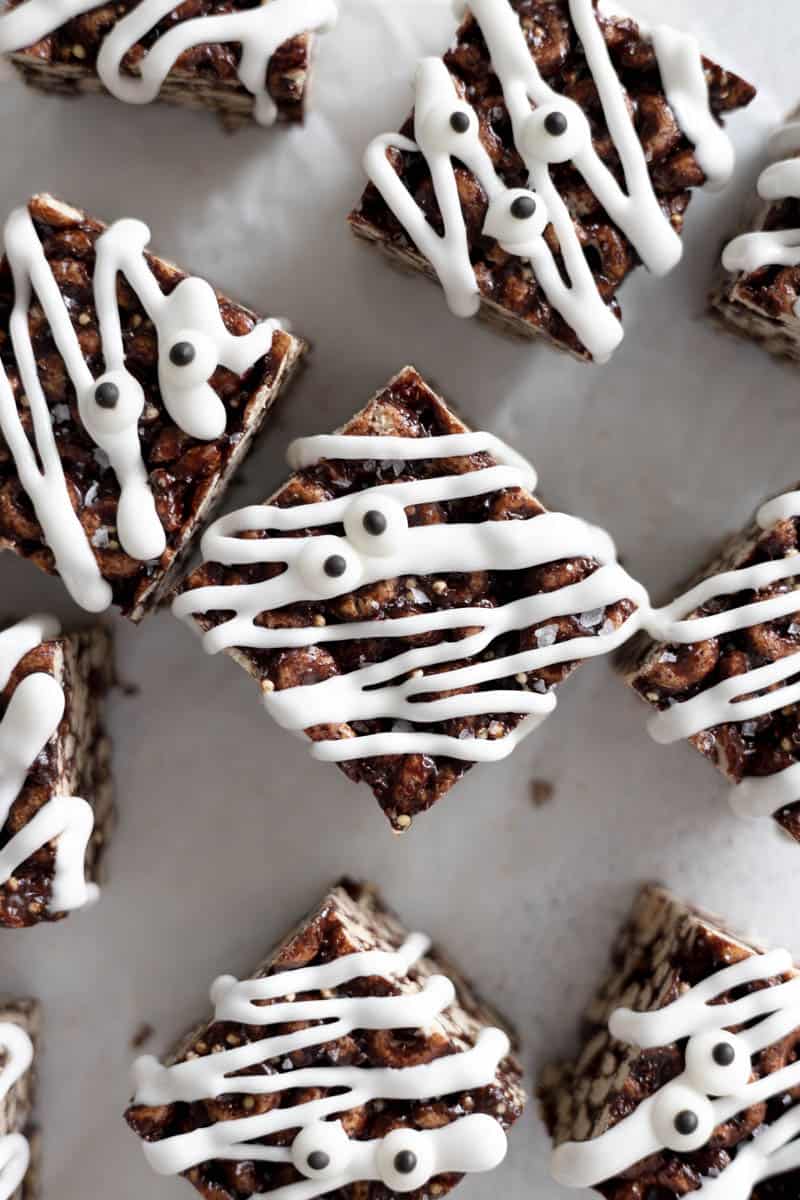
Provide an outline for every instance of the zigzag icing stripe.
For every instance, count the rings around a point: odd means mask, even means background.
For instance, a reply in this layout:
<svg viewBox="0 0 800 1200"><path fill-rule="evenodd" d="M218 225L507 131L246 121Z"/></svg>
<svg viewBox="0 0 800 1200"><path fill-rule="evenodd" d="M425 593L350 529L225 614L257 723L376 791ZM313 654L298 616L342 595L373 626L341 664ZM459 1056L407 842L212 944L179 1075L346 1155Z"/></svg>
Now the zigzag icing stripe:
<svg viewBox="0 0 800 1200"><path fill-rule="evenodd" d="M174 0L143 0L117 22L103 40L96 68L104 87L116 98L132 104L145 104L155 100L175 63L186 51L203 44L240 44L242 51L238 72L240 82L254 98L254 117L263 125L272 125L277 117L277 107L268 92L267 77L271 59L283 43L305 32L326 32L337 20L337 7L333 0L273 0L245 11L185 19L174 25L152 45L139 67L136 77L123 71L122 63L130 51L161 21L174 11ZM0 17L0 53L16 52L34 44L70 20L96 8L95 0L30 0Z"/></svg>
<svg viewBox="0 0 800 1200"><path fill-rule="evenodd" d="M30 1068L33 1060L34 1050L30 1037L21 1027L11 1022L0 1023L0 1049L4 1052L6 1061L0 1074L0 1101L4 1100L12 1088ZM23 1134L17 1132L0 1136L0 1200L9 1200L18 1190L28 1170L31 1154L29 1142Z"/></svg>
<svg viewBox="0 0 800 1200"><path fill-rule="evenodd" d="M622 339L622 327L603 299L580 242L570 212L551 177L551 166L571 161L615 223L624 231L648 269L661 276L673 268L683 254L680 239L662 210L651 181L645 154L627 107L625 97L591 0L569 0L570 17L582 44L623 169L625 190L596 153L586 115L575 102L553 89L541 75L528 46L517 14L507 0L471 0L469 7L483 33L513 127L514 143L528 170L528 188L508 188L499 177L482 142L475 112L459 95L443 61L429 58L421 63L416 82L414 140L398 135L380 135L365 153L365 171L420 251L436 269L452 311L458 316L472 316L480 306L480 294L470 258L466 229L452 161L457 158L477 177L490 201L483 231L509 253L528 261L548 300L572 328L596 361L607 361ZM712 115L699 47L694 38L660 25L651 35L667 98L711 185L724 186L733 171L732 147ZM386 156L391 147L425 156L444 226L443 236L433 229ZM555 230L567 278L566 282L543 235L549 224Z"/></svg>
<svg viewBox="0 0 800 1200"><path fill-rule="evenodd" d="M800 1027L800 977L794 976L789 980L725 1003L713 1002L747 984L781 978L792 971L791 954L778 951L765 955L752 955L714 975L660 1010L638 1014L622 1008L613 1013L608 1026L613 1037L643 1048L665 1047L687 1037L684 1072L638 1106L631 1115L593 1139L580 1143L565 1143L554 1151L551 1168L557 1181L571 1188L592 1187L611 1179L645 1159L666 1150L690 1154L706 1145L717 1127L755 1105L790 1092L800 1086L800 1063L795 1062L751 1083L754 1056L783 1040ZM800 1143L794 1141L800 1131L800 1108L794 1107L751 1142L739 1148L734 1162L715 1178L704 1178L699 1192L713 1200L748 1200L756 1184L800 1167ZM748 1026L736 1035L728 1029Z"/></svg>
<svg viewBox="0 0 800 1200"><path fill-rule="evenodd" d="M116 521L121 547L140 562L160 558L167 544L139 444L139 422L146 402L141 385L127 368L117 297L117 278L121 273L136 293L157 333L159 352L159 388L170 418L190 436L205 440L217 439L225 431L226 409L208 381L221 363L241 375L270 349L277 322L266 321L244 336L232 336L223 323L215 293L204 279L184 278L168 296L163 293L144 257L150 234L147 226L137 220L119 220L97 239L95 250L94 297L106 370L96 379L89 368L69 312L27 208L12 213L5 228L5 248L14 278L16 300L9 329L22 389L30 405L36 453L28 441L8 375L0 362L0 432L11 450L22 485L30 499L62 579L76 602L92 613L105 610L113 600L110 586L103 578L89 542L71 503L52 425L52 415L41 384L29 326L29 309L34 295L43 309L77 399L80 420L90 437L107 456L121 489Z"/></svg>
<svg viewBox="0 0 800 1200"><path fill-rule="evenodd" d="M205 535L202 552L207 560L227 564L286 563L285 572L263 583L200 588L177 597L173 610L181 619L217 609L235 614L203 636L210 654L232 647L277 649L372 637L399 638L442 631L477 630L462 638L404 651L389 659L309 685L265 693L264 704L280 725L298 734L310 726L376 719L392 719L394 728L377 734L312 742L310 752L317 759L338 762L386 754L431 753L473 762L503 759L555 708L555 695L505 686L475 692L479 686L613 651L638 627L635 613L616 631L592 634L606 607L627 598L646 604L646 592L618 565L612 540L599 529L561 513L546 513L526 521L409 526L405 507L489 494L502 488L535 486L535 473L516 453L484 433L471 433L437 438L353 438L343 435L300 440L289 453L292 465L309 465L319 459L435 460L489 450L500 464L488 469L375 486L348 497L295 507L255 506L222 518ZM298 603L334 598L376 581L411 575L525 569L571 557L594 557L602 566L581 582L491 608L453 608L396 619L294 628L266 628L256 623L260 614ZM483 654L497 637L560 617L585 615L587 635L561 642L542 636L535 648L448 670L451 663ZM512 733L495 740L413 730L412 722L431 723L493 713L515 713L524 718ZM344 536L241 538L248 530L290 532L344 524ZM463 693L430 700L431 693L464 689ZM426 675L424 670L439 666L444 670Z"/></svg>
<svg viewBox="0 0 800 1200"><path fill-rule="evenodd" d="M800 556L792 556L710 576L670 605L647 613L641 620L655 641L671 644L691 644L788 616L798 611L798 592L792 587L787 593L759 600L708 616L692 617L688 615L715 598L752 590L757 593L781 581L793 582L800 573ZM800 701L800 651L732 677L652 717L648 727L653 738L660 743L675 742L727 722L742 723L767 715ZM763 818L800 799L800 763L772 775L745 779L732 789L730 799L735 812L742 817ZM780 521L800 517L800 491L779 496L762 507L757 516L758 525L765 530Z"/></svg>
<svg viewBox="0 0 800 1200"><path fill-rule="evenodd" d="M50 907L54 912L67 912L84 906L98 898L97 886L86 882L84 872L86 850L94 827L94 816L89 803L77 797L53 796L0 850L0 884L6 883L20 866L35 853L52 842L56 844ZM0 725L0 827L4 824L32 766L57 731L64 712L65 700L63 689L51 675L37 673L25 677L13 692ZM41 643L58 635L59 625L52 617L35 616L0 633L0 692L5 689L14 669L24 656Z"/></svg>
<svg viewBox="0 0 800 1200"><path fill-rule="evenodd" d="M212 1099L230 1092L273 1096L299 1089L334 1089L336 1094L208 1126L143 1146L148 1161L160 1174L175 1174L214 1158L293 1164L303 1180L269 1192L277 1200L308 1200L361 1181L375 1180L398 1192L417 1190L437 1173L491 1170L506 1156L506 1137L499 1123L482 1113L464 1117L442 1129L423 1131L397 1129L381 1140L351 1141L337 1116L377 1100L423 1100L490 1085L509 1048L508 1037L498 1029L484 1029L471 1049L406 1068L314 1067L248 1075L247 1070L304 1048L325 1045L358 1030L436 1029L441 1014L455 999L454 985L444 976L429 976L421 990L392 995L295 1000L297 993L321 992L363 977L403 978L429 947L429 938L413 933L396 952L368 951L348 955L325 964L243 981L224 975L211 988L216 1020L265 1026L314 1021L310 1027L166 1067L150 1056L140 1059L133 1069L137 1104L156 1105ZM300 1130L290 1147L263 1146L259 1140L292 1129Z"/></svg>
<svg viewBox="0 0 800 1200"><path fill-rule="evenodd" d="M800 263L800 229L783 230L760 230L741 235L732 241L723 251L722 262L726 270L750 274L768 266L797 267ZM771 152L779 158L763 171L758 182L758 194L769 206L786 199L800 199L800 122L791 122L780 129L770 141ZM800 301L794 305L795 316L800 316Z"/></svg>

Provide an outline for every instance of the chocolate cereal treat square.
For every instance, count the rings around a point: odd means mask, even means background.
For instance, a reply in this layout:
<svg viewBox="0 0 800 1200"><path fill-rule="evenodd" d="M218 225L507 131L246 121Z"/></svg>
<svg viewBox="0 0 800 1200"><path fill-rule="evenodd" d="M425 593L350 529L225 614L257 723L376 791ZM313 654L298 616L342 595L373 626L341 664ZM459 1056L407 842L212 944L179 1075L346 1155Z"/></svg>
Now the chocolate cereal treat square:
<svg viewBox="0 0 800 1200"><path fill-rule="evenodd" d="M725 186L732 172L735 155L722 129L722 117L750 103L756 93L750 84L702 56L697 39L660 24L652 30L626 16L614 16L594 0L471 0L450 50L441 59L425 58L417 71L414 112L398 134L380 135L369 147L364 160L370 183L349 219L354 234L380 247L398 265L439 279L452 312L461 317L478 313L515 335L543 338L581 360L607 361L624 336L617 291L640 263L659 276L671 271L682 255L681 232L693 188Z"/></svg>
<svg viewBox="0 0 800 1200"><path fill-rule="evenodd" d="M135 623L157 608L173 588L180 568L305 351L305 342L220 295L207 283L146 252L150 231L138 220L120 220L109 226L47 195L39 195L11 215L5 229L5 257L0 265L0 544L61 578L75 601L88 611L99 612L114 603Z"/></svg>
<svg viewBox="0 0 800 1200"><path fill-rule="evenodd" d="M609 1200L672 1200L696 1195L702 1200L795 1200L800 1192L800 1003L800 974L787 951L771 951L735 934L715 918L679 900L660 887L644 888L613 950L609 972L584 1016L576 1058L544 1070L539 1091L543 1116L556 1147L552 1161L552 1176L566 1188L590 1189Z"/></svg>
<svg viewBox="0 0 800 1200"><path fill-rule="evenodd" d="M507 1131L522 1113L526 1100L509 1028L424 934L408 933L371 886L344 880L243 980L224 975L212 985L213 1016L189 1032L162 1064L154 1057L141 1058L134 1067L135 1097L125 1119L142 1140L145 1156L158 1174L182 1174L206 1200L245 1200L268 1194L277 1198L336 1196L346 1200L387 1200L410 1193L423 1200L447 1195L467 1173L491 1171L506 1157Z"/></svg>
<svg viewBox="0 0 800 1200"><path fill-rule="evenodd" d="M734 811L745 818L773 818L781 829L800 843L800 597L797 592L800 563L800 490L792 490L763 505L752 524L728 543L685 593L666 607L647 613L644 630L621 651L620 666L631 687L657 711L648 728L657 742L670 743L687 739L734 784L729 797Z"/></svg>
<svg viewBox="0 0 800 1200"><path fill-rule="evenodd" d="M48 616L36 615L0 630L0 927L20 928L58 919L94 901L114 820L110 746L103 724L105 695L115 681L111 633L101 626L77 633L61 633L58 621Z"/></svg>
<svg viewBox="0 0 800 1200"><path fill-rule="evenodd" d="M35 1092L35 1061L38 1045L40 1022L40 1009L37 1000L1 996L0 1001L0 1195L6 1200L36 1200L40 1194L38 1177L39 1137L33 1119Z"/></svg>
<svg viewBox="0 0 800 1200"><path fill-rule="evenodd" d="M279 120L299 123L305 116L312 75L313 57L318 35L330 29L337 18L337 0L199 0L177 5L171 0L118 0L114 5L93 0L0 0L0 53L7 54L27 84L43 92L70 95L105 93L134 106L157 100L217 114L229 130L254 121L268 126Z"/></svg>
<svg viewBox="0 0 800 1200"><path fill-rule="evenodd" d="M516 452L488 433L472 432L410 366L405 368L335 435L301 439L289 451L295 474L268 502L222 517L203 538L204 565L191 574L173 610L202 631L208 652L227 651L258 681L266 708L285 729L310 737L313 758L338 764L353 782L367 782L397 832L446 794L473 764L503 760L556 706L555 690L581 660L613 651L630 635L643 590L619 567L609 536L576 517L546 511L534 494L535 472Z"/></svg>
<svg viewBox="0 0 800 1200"><path fill-rule="evenodd" d="M757 188L759 201L749 229L725 246L722 257L723 274L711 297L711 310L730 330L752 339L774 354L800 361L800 121L797 115L776 132L769 142L770 163L759 177Z"/></svg>

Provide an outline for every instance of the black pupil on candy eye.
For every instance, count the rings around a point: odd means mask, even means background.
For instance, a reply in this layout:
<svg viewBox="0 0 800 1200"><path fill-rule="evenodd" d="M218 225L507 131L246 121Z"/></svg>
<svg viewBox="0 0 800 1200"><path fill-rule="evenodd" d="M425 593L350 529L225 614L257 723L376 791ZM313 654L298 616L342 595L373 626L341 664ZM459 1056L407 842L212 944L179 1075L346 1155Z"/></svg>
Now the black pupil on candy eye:
<svg viewBox="0 0 800 1200"><path fill-rule="evenodd" d="M193 344L185 341L175 343L171 348L169 356L172 363L177 366L182 367L189 365L196 358L196 350Z"/></svg>
<svg viewBox="0 0 800 1200"><path fill-rule="evenodd" d="M568 123L566 116L562 112L556 111L549 114L545 120L545 127L548 133L552 136L561 136L567 131Z"/></svg>
<svg viewBox="0 0 800 1200"><path fill-rule="evenodd" d="M332 578L338 578L345 574L347 567L346 560L340 555L331 555L324 561L324 570L327 575Z"/></svg>
<svg viewBox="0 0 800 1200"><path fill-rule="evenodd" d="M397 1172L401 1174L410 1174L416 1169L417 1163L417 1157L411 1150L405 1150L400 1152L395 1156L394 1165Z"/></svg>
<svg viewBox="0 0 800 1200"><path fill-rule="evenodd" d="M674 1121L674 1125L677 1132L683 1136L689 1136L697 1130L699 1122L697 1115L689 1110L683 1110L677 1114Z"/></svg>
<svg viewBox="0 0 800 1200"><path fill-rule="evenodd" d="M511 206L511 215L518 219L526 219L532 216L536 210L536 201L531 196L519 196L513 202Z"/></svg>
<svg viewBox="0 0 800 1200"><path fill-rule="evenodd" d="M113 409L118 403L120 396L119 390L117 386L110 382L106 382L99 385L95 391L95 401L100 408L107 409Z"/></svg>
<svg viewBox="0 0 800 1200"><path fill-rule="evenodd" d="M317 1150L309 1154L307 1161L309 1167L315 1171L321 1171L327 1168L330 1163L330 1157L325 1151Z"/></svg>
<svg viewBox="0 0 800 1200"><path fill-rule="evenodd" d="M734 1047L730 1044L726 1042L721 1042L714 1047L713 1052L713 1058L716 1064L722 1067L727 1067L733 1064L736 1054Z"/></svg>
<svg viewBox="0 0 800 1200"><path fill-rule="evenodd" d="M363 525L366 532L373 536L378 536L384 533L387 528L387 520L384 514L376 510L370 510L365 515L363 519Z"/></svg>
<svg viewBox="0 0 800 1200"><path fill-rule="evenodd" d="M457 111L452 113L450 120L450 124L453 130L460 134L467 132L470 126L470 121L468 115L462 111Z"/></svg>

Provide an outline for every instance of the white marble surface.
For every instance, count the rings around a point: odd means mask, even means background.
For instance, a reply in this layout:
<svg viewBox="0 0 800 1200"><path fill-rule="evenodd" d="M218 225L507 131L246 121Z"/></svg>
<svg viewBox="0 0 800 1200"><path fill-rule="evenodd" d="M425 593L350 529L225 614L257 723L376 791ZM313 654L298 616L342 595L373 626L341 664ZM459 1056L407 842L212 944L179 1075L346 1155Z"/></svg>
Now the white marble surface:
<svg viewBox="0 0 800 1200"><path fill-rule="evenodd" d="M121 810L109 885L98 908L55 927L1 937L2 988L42 997L47 1035L41 1065L45 1198L166 1199L191 1192L184 1182L152 1178L120 1117L128 1095L129 1038L143 1021L157 1031L148 1049L159 1050L198 1013L215 974L246 971L275 937L343 870L376 878L409 922L439 937L519 1025L529 1068L571 1046L578 1013L602 969L607 946L641 879L660 878L693 900L800 952L796 913L800 849L778 839L770 824L740 825L727 810L726 788L708 764L686 747L658 748L644 733L645 710L602 662L587 666L562 692L557 714L509 762L477 770L404 840L395 840L371 798L268 723L248 680L232 662L207 659L189 633L166 614L135 630L117 621L122 677L142 690L111 703ZM0 213L47 188L104 216L138 216L152 224L154 246L262 311L288 314L316 346L312 364L247 467L235 503L261 498L284 474L283 455L290 436L333 428L405 362L412 361L476 422L511 440L536 461L547 501L611 528L628 565L657 594L685 576L725 531L742 525L759 499L797 478L800 375L714 329L703 316L704 297L718 245L748 201L765 129L796 100L800 26L795 0L671 0L669 20L697 28L708 47L764 88L761 101L731 124L741 155L736 180L723 198L696 198L689 217L684 264L667 283L639 274L623 291L627 337L612 366L588 369L543 348L508 342L480 326L451 319L436 288L396 274L349 236L342 222L361 185L360 151L374 132L395 127L409 106L411 71L418 54L442 49L452 28L449 6L432 0L344 0L341 26L321 46L315 112L306 129L224 137L211 120L165 108L135 109L101 99L72 103L29 95L5 73L0 84ZM509 1160L495 1177L463 1184L464 1197L552 1200L567 1194L547 1181L547 1149L533 1110L514 1131ZM71 610L58 584L7 555L0 565L2 608ZM534 777L554 783L555 800L537 811L529 798ZM636 0L650 20L665 15L659 0Z"/></svg>

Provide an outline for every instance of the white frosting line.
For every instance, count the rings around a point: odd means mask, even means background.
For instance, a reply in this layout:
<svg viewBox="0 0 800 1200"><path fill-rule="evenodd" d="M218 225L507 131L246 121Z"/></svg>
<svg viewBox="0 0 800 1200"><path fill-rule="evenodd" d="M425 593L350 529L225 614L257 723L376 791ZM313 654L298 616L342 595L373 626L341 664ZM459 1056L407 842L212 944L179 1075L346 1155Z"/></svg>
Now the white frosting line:
<svg viewBox="0 0 800 1200"><path fill-rule="evenodd" d="M551 166L571 160L603 207L631 241L645 264L656 274L666 274L681 259L681 240L662 210L651 180L645 153L627 107L626 98L590 0L570 0L570 16L582 44L623 169L626 191L594 150L588 119L575 102L552 89L536 67L516 12L506 0L473 0L469 7L480 26L504 94L516 146L528 169L528 189L507 189L480 140L476 112L459 96L442 60L424 59L418 72L415 101L415 142L400 135L380 135L365 153L365 170L416 246L437 271L452 311L458 316L472 316L481 304L452 162L457 158L478 178L490 202L483 232L509 253L528 261L548 300L573 329L596 361L606 361L622 339L622 327L600 294L567 205L552 182ZM711 185L724 186L733 170L733 150L712 112L699 48L695 39L659 25L652 40L669 102ZM443 236L433 229L387 158L389 148L422 153L428 165L444 226ZM549 223L555 229L568 281L564 279L543 235ZM556 132L547 126L556 120Z"/></svg>
<svg viewBox="0 0 800 1200"><path fill-rule="evenodd" d="M0 1048L5 1054L6 1060L0 1075L0 1101L6 1098L11 1089L30 1068L33 1060L34 1050L30 1037L21 1027L12 1022L0 1023ZM30 1148L27 1138L19 1132L0 1136L0 1200L9 1200L18 1190L27 1172L30 1162Z"/></svg>
<svg viewBox="0 0 800 1200"><path fill-rule="evenodd" d="M392 1030L437 1029L440 1016L456 997L452 982L441 976L430 976L420 991L404 991L398 995L338 996L296 1000L297 993L323 992L362 977L403 978L429 948L429 938L413 933L397 952L363 951L327 963L242 981L223 975L211 988L215 1020L265 1026L312 1022L308 1027L166 1067L149 1055L134 1064L135 1104L156 1105L212 1099L234 1092L252 1095L277 1095L298 1089L335 1090L336 1094L205 1127L143 1146L146 1157L158 1174L175 1174L212 1159L291 1162L303 1178L269 1193L282 1200L308 1200L361 1181L378 1180L397 1193L419 1189L438 1173L491 1170L506 1153L506 1135L497 1121L484 1114L461 1118L443 1129L421 1131L402 1129L370 1141L350 1140L336 1117L377 1100L417 1101L486 1086L495 1079L499 1064L509 1051L508 1037L498 1029L483 1029L473 1047L418 1066L394 1068L340 1066L285 1069L288 1054L332 1042L356 1030ZM255 1141L292 1129L300 1130L290 1147L262 1146ZM397 1168L397 1155L410 1152L416 1161L410 1172ZM281 1071L263 1074L261 1063L283 1058ZM313 1157L322 1153L328 1160L324 1167L314 1168Z"/></svg>
<svg viewBox="0 0 800 1200"><path fill-rule="evenodd" d="M722 255L722 263L727 271L751 274L767 266L794 267L800 265L800 229L760 230L741 235L728 244ZM794 122L784 126L771 141L772 152L782 157L762 171L758 184L758 193L762 199L771 203L787 199L800 199L800 123ZM794 306L795 315L800 316L800 302Z"/></svg>
<svg viewBox="0 0 800 1200"><path fill-rule="evenodd" d="M96 241L94 296L106 370L96 379L90 371L63 296L49 264L27 208L20 208L11 215L5 229L5 249L14 276L16 299L11 325L12 343L23 389L29 401L41 471L24 431L8 377L0 363L0 425L61 576L74 599L89 612L103 611L113 599L71 502L52 429L51 414L40 381L28 323L28 310L34 294L44 312L77 397L80 419L92 440L106 453L120 487L116 527L123 551L141 562L162 557L167 541L159 518L139 442L139 423L144 405L144 393L137 379L127 370L117 297L118 276L122 273L139 298L156 331L159 350L159 383L163 401L172 420L190 436L206 440L216 439L225 431L226 409L208 381L221 364L241 375L269 350L278 323L266 320L245 336L232 336L224 325L214 291L206 281L187 277L168 295L164 294L146 262L145 250L151 234L140 221L122 220L110 226ZM190 360L174 362L176 347Z"/></svg>
<svg viewBox="0 0 800 1200"><path fill-rule="evenodd" d="M89 803L77 797L53 796L0 850L0 884L6 883L20 866L37 851L55 841L56 845L50 903L53 912L68 912L93 902L100 893L95 885L86 882L84 872L86 850L94 827L94 816ZM4 825L32 766L56 733L64 713L65 699L63 689L51 675L36 673L25 677L13 692L0 725L0 826ZM0 632L0 691L5 688L16 665L41 642L58 635L60 626L54 618L38 616Z"/></svg>
<svg viewBox="0 0 800 1200"><path fill-rule="evenodd" d="M552 1171L557 1181L569 1187L593 1187L615 1177L646 1158L666 1150L691 1154L706 1145L717 1127L752 1106L791 1091L800 1085L800 1063L794 1063L751 1083L753 1057L796 1031L800 1023L800 977L722 1004L712 1001L745 985L782 976L792 970L791 954L778 951L765 955L753 955L713 975L660 1010L638 1014L622 1008L613 1013L608 1026L613 1037L644 1049L669 1046L687 1037L684 1072L637 1106L633 1113L602 1134L584 1143L565 1143L553 1152ZM738 1151L735 1161L714 1178L704 1178L699 1191L713 1200L749 1200L755 1184L800 1167L800 1145L791 1142L800 1130L800 1107L795 1107ZM739 1035L726 1031L748 1025ZM726 1050L726 1058L717 1057L721 1047Z"/></svg>
<svg viewBox="0 0 800 1200"><path fill-rule="evenodd" d="M409 526L405 508L488 494L504 488L530 488L536 481L532 468L498 440L481 433L419 439L333 436L301 440L292 447L290 461L297 469L326 458L403 464L406 460L439 460L490 451L499 465L476 471L378 485L339 499L292 507L255 506L222 518L204 535L203 552L207 560L227 564L282 563L287 569L263 583L199 588L177 597L173 611L182 618L220 609L234 615L203 635L210 654L234 647L285 649L362 638L396 638L470 629L469 636L400 652L395 657L314 683L265 693L264 705L281 726L298 734L312 726L389 719L395 726L377 734L312 741L309 752L317 759L336 762L387 754L428 753L474 762L504 759L555 707L555 695L501 684L553 665L592 657L615 650L639 625L635 613L619 629L593 634L607 607L627 598L645 606L647 594L617 565L614 544L605 533L563 513L545 513L528 520ZM596 558L601 567L580 582L489 608L445 608L404 618L316 626L264 628L259 615L295 604L331 599L386 579L499 570L525 570L574 556ZM447 670L453 662L480 658L497 638L554 620L585 617L587 636L557 642L557 626L541 628L536 647ZM503 738L459 737L412 728L414 724L437 723L509 712L525 718ZM241 538L245 531L295 532L344 525L344 537L325 533L301 537ZM376 537L365 528L368 515L379 518L385 528ZM328 578L326 564L337 559L342 573ZM461 691L433 700L431 693ZM496 681L496 689L475 690Z"/></svg>
<svg viewBox="0 0 800 1200"><path fill-rule="evenodd" d="M178 58L190 49L203 44L240 44L242 55L238 70L240 83L253 95L255 120L264 125L274 124L278 110L268 90L267 80L270 61L281 45L302 33L327 32L336 22L338 11L334 0L273 0L246 11L185 19L174 25L156 41L140 64L138 77L123 72L122 64L127 55L175 6L173 0L142 0L117 21L102 42L96 69L106 89L118 99L135 104L145 104L155 100ZM97 0L30 0L0 18L0 52L15 52L33 44L71 19L93 9Z"/></svg>
<svg viewBox="0 0 800 1200"><path fill-rule="evenodd" d="M800 602L796 589L706 616L693 617L689 615L713 599L749 591L758 593L785 580L791 584L800 573L800 555L791 555L783 559L769 560L755 565L710 576L668 606L642 614L642 623L652 638L661 643L690 645L797 613ZM800 680L783 687L776 686L800 674L800 651L722 681L655 715L647 725L656 742L667 743L693 736L727 722L740 724L779 711L783 707L800 702ZM795 764L770 776L746 778L731 790L730 804L738 816L753 818L768 817L800 799L800 764ZM800 515L800 491L778 496L761 507L757 516L758 525L765 530L780 522ZM769 688L766 694L752 696Z"/></svg>

